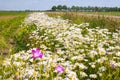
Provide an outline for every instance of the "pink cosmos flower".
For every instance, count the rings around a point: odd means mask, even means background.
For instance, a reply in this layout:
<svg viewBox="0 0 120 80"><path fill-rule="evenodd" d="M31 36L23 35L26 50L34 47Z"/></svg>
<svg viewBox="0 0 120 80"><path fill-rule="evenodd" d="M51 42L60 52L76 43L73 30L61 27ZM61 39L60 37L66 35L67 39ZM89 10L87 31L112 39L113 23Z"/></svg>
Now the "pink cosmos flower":
<svg viewBox="0 0 120 80"><path fill-rule="evenodd" d="M55 66L55 70L62 73L63 71L64 73L64 67L63 67L59 65L56 67Z"/></svg>
<svg viewBox="0 0 120 80"><path fill-rule="evenodd" d="M33 48L32 53L33 54L32 58L42 58L43 54L38 48L34 49Z"/></svg>

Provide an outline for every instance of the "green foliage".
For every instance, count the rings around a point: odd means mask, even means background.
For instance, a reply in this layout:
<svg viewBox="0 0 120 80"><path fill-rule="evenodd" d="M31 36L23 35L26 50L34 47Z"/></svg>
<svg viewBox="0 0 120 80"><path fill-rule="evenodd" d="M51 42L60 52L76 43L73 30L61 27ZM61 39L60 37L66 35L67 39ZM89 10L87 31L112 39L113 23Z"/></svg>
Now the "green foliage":
<svg viewBox="0 0 120 80"><path fill-rule="evenodd" d="M36 29L36 26L34 25L29 26L25 25L22 25L20 29L19 28L19 32L14 36L14 40L16 44L16 45L14 49L14 53L15 53L22 50L27 50L29 48L25 45L27 45L28 42L29 44L29 35L32 31Z"/></svg>
<svg viewBox="0 0 120 80"><path fill-rule="evenodd" d="M67 6L65 5L63 5L63 10L67 10Z"/></svg>
<svg viewBox="0 0 120 80"><path fill-rule="evenodd" d="M54 11L62 11L60 10L64 11L68 9L66 5L59 5L57 6L52 6L51 10Z"/></svg>
<svg viewBox="0 0 120 80"><path fill-rule="evenodd" d="M62 10L62 5L58 5L57 8L58 10Z"/></svg>
<svg viewBox="0 0 120 80"><path fill-rule="evenodd" d="M56 9L56 6L53 6L52 9L52 11L56 11L57 7Z"/></svg>

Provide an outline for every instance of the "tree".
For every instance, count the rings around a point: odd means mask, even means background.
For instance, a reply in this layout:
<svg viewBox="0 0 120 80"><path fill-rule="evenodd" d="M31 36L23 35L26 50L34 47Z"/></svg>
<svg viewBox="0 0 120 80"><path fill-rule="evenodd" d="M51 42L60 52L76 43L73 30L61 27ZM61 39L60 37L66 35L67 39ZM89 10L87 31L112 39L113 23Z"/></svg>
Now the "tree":
<svg viewBox="0 0 120 80"><path fill-rule="evenodd" d="M83 11L88 12L86 11L91 12L114 12L115 11L120 12L120 7L97 7L99 6L93 7L92 6L84 7L80 6L82 7L78 6L67 7L66 5L57 5L59 6L54 6L50 9L52 9L52 11L57 11L55 10L62 11L67 11L65 10L72 11Z"/></svg>
<svg viewBox="0 0 120 80"><path fill-rule="evenodd" d="M76 6L76 11L79 11L80 10L79 6Z"/></svg>
<svg viewBox="0 0 120 80"><path fill-rule="evenodd" d="M62 10L62 6L60 5L58 5L57 8L58 10Z"/></svg>
<svg viewBox="0 0 120 80"><path fill-rule="evenodd" d="M95 12L99 11L98 10L98 7L95 7Z"/></svg>
<svg viewBox="0 0 120 80"><path fill-rule="evenodd" d="M75 5L74 7L73 5L71 8L72 11L75 11L76 9Z"/></svg>
<svg viewBox="0 0 120 80"><path fill-rule="evenodd" d="M63 5L62 8L63 10L67 10L67 6L65 5Z"/></svg>
<svg viewBox="0 0 120 80"><path fill-rule="evenodd" d="M57 7L55 6L53 6L52 9L52 11L56 11Z"/></svg>

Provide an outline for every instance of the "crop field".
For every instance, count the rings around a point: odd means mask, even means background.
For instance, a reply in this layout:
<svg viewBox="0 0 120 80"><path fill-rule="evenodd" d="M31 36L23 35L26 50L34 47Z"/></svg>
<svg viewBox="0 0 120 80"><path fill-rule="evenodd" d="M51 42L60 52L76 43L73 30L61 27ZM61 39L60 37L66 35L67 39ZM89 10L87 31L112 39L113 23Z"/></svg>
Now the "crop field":
<svg viewBox="0 0 120 80"><path fill-rule="evenodd" d="M24 12L0 12L0 80L120 80L120 25L119 21L120 22L119 18L114 18L104 16L100 16L98 15L102 13L97 14L98 16L91 15L93 16L87 15L90 13L67 12L36 12L32 13ZM116 15L112 15L110 16L114 16Z"/></svg>

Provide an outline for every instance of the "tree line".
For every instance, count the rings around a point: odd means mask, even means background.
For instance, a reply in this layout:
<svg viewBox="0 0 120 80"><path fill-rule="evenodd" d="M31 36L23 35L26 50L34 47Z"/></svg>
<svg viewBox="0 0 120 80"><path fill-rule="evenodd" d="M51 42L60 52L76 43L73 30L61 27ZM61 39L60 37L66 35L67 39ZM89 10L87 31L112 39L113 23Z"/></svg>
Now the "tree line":
<svg viewBox="0 0 120 80"><path fill-rule="evenodd" d="M98 6L94 7L90 6L85 7L79 6L74 6L68 7L65 5L59 5L57 6L52 6L51 10L54 11L81 11L85 12L83 11L90 12L120 12L120 7L96 7Z"/></svg>

